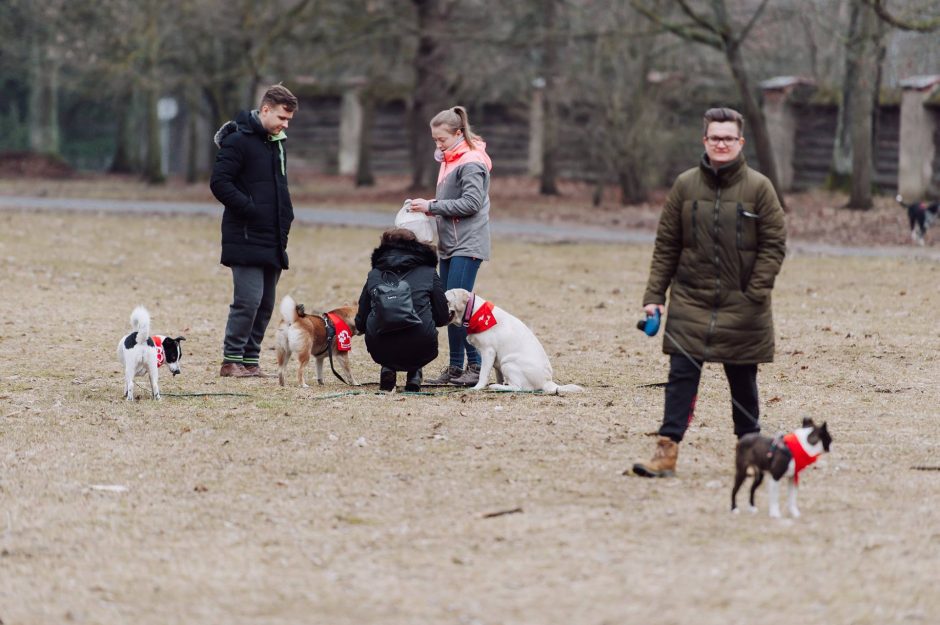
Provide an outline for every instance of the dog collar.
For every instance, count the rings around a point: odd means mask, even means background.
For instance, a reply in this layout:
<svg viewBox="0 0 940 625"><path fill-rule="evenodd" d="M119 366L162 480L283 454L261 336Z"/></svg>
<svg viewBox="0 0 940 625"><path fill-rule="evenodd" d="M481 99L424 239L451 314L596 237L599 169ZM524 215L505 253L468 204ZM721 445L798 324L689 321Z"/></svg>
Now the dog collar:
<svg viewBox="0 0 940 625"><path fill-rule="evenodd" d="M462 321L462 325L464 328L468 328L470 324L470 320L473 314L473 309L475 301L475 294L472 292L470 292L470 296L467 304L465 310Z"/></svg>

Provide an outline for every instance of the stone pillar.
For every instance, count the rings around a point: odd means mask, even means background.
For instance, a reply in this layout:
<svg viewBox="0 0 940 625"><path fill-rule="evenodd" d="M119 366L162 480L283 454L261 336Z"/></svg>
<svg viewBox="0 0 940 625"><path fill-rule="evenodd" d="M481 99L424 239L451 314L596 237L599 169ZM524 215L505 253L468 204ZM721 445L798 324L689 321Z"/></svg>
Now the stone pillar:
<svg viewBox="0 0 940 625"><path fill-rule="evenodd" d="M360 83L350 85L345 88L342 96L340 117L338 166L339 175L354 175L357 171L360 153L360 140L362 131L363 111L360 95Z"/></svg>
<svg viewBox="0 0 940 625"><path fill-rule="evenodd" d="M760 83L763 93L763 111L777 167L778 180L781 192L787 192L792 189L794 174L795 135L797 127L796 115L792 105L791 98L798 89L801 95L815 89L814 82L805 78L790 76L783 76L767 80Z"/></svg>
<svg viewBox="0 0 940 625"><path fill-rule="evenodd" d="M900 115L899 162L898 179L898 193L908 201L923 200L932 179L932 168L936 150L934 138L936 130L936 117L923 105L940 87L940 75L914 77L901 81L902 95Z"/></svg>
<svg viewBox="0 0 940 625"><path fill-rule="evenodd" d="M533 92L530 106L529 129L528 164L529 174L536 177L541 175L543 163L544 127L544 90L545 82L543 78L538 78L533 81Z"/></svg>

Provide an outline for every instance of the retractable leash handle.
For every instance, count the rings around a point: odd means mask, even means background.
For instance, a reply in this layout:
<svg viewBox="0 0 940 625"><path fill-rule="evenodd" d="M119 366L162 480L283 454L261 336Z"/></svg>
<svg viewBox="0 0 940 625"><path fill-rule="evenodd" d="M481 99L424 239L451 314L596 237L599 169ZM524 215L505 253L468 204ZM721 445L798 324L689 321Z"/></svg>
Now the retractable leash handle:
<svg viewBox="0 0 940 625"><path fill-rule="evenodd" d="M637 329L643 331L647 336L652 337L656 335L660 327L661 314L657 308L652 315L647 314L646 318L637 322Z"/></svg>

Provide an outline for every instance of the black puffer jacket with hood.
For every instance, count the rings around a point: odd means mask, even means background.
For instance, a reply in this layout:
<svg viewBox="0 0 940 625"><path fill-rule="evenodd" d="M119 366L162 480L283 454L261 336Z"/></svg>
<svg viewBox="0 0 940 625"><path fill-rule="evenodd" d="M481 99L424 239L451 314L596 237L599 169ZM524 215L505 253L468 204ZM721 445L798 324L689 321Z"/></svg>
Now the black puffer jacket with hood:
<svg viewBox="0 0 940 625"><path fill-rule="evenodd" d="M221 228L222 238L221 264L228 266L266 266L278 269L288 269L287 243L289 230L294 216L286 175L286 136L283 132L274 137L270 136L261 123L256 110L239 112L234 121L226 122L215 135L215 142L219 147L210 182L212 193L224 206Z"/></svg>
<svg viewBox="0 0 940 625"><path fill-rule="evenodd" d="M438 258L434 248L418 241L397 241L393 243L384 243L373 251L370 271L360 297L355 323L359 332L364 333L367 348L374 361L383 366L399 371L412 371L426 365L438 357L438 337L436 328L447 324L449 316L446 298L436 269ZM410 284L414 308L423 323L395 332L377 334L375 328L375 317L372 313L371 290L382 281L382 273L392 271L400 277L407 273L404 279Z"/></svg>

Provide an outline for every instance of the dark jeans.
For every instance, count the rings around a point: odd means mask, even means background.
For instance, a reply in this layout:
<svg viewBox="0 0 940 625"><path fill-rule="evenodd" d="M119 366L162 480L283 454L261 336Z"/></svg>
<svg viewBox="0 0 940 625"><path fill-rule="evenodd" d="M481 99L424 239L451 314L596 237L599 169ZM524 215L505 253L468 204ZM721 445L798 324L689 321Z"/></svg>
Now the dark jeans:
<svg viewBox="0 0 940 625"><path fill-rule="evenodd" d="M225 332L223 352L223 361L255 365L259 363L261 344L275 305L276 287L282 270L268 267L242 266L232 266L234 293Z"/></svg>
<svg viewBox="0 0 940 625"><path fill-rule="evenodd" d="M680 443L694 415L694 411L701 374L702 361L691 362L685 355L675 354L670 356L670 369L665 394L664 418L659 434ZM732 415L734 423L734 433L738 438L751 432L760 432L759 417L759 407L756 364L742 365L723 364L733 400L737 402L741 407L732 403Z"/></svg>
<svg viewBox="0 0 940 625"><path fill-rule="evenodd" d="M482 263L482 259L458 256L440 260L440 278L445 291L451 289L462 288L472 292L477 273ZM447 325L449 349L449 365L463 369L465 350L468 364L480 365L481 357L478 351L466 341L467 332L464 327L452 325Z"/></svg>

